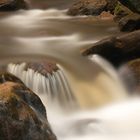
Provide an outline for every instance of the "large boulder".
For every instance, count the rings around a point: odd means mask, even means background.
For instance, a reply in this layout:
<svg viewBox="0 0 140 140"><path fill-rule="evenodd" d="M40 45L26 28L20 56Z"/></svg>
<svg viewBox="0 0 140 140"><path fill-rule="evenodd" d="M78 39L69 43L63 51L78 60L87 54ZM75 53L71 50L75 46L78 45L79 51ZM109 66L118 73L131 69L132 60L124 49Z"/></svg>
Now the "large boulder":
<svg viewBox="0 0 140 140"><path fill-rule="evenodd" d="M99 15L104 11L110 11L112 14L117 3L117 0L81 0L77 2L72 5L68 11L68 14L71 15L75 16L76 15Z"/></svg>
<svg viewBox="0 0 140 140"><path fill-rule="evenodd" d="M0 74L0 139L3 140L56 140L56 138L51 129L49 124L47 120L45 107L44 106L38 96L35 94L20 81L19 79L12 75L7 73L3 73L5 74Z"/></svg>
<svg viewBox="0 0 140 140"><path fill-rule="evenodd" d="M27 2L23 0L0 0L0 11L9 11L23 9L27 9L28 7Z"/></svg>
<svg viewBox="0 0 140 140"><path fill-rule="evenodd" d="M136 12L140 13L140 0L119 0L121 3L133 11Z"/></svg>
<svg viewBox="0 0 140 140"><path fill-rule="evenodd" d="M104 39L96 43L91 47L84 50L83 51L83 55L88 56L86 55L91 55L96 54L100 55L105 58L109 61L114 65L117 66L128 61L132 59L140 58L140 30L135 31L130 33L127 33L122 35L112 36Z"/></svg>

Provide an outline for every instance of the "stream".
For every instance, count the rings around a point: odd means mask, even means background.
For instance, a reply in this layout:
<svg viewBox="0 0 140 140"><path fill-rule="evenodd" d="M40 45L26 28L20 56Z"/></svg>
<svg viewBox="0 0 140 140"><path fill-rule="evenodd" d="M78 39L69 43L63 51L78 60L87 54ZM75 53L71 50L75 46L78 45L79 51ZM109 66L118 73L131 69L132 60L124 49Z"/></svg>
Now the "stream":
<svg viewBox="0 0 140 140"><path fill-rule="evenodd" d="M6 65L11 64L9 70L12 74L13 72L16 76L19 69L20 68L13 64L20 61L25 62L37 62L50 59L57 63L57 64L60 69L59 73L55 73L53 79L50 75L51 84L53 89L49 91L51 95L52 91L55 94L61 94L55 86L64 87L63 94L60 102L68 103L66 108L63 108L63 104L59 104L59 99L57 95L55 101L48 97L46 93L41 93L35 89L40 84L45 85L43 79L42 81L33 83L32 90L39 95L46 107L48 119L54 132L59 140L119 140L127 140L131 139L136 140L140 138L139 129L140 131L140 125L136 122L140 122L140 102L138 98L130 99L129 92L125 87L118 74L117 70L115 70L111 64L98 55L87 57L81 56L81 51L86 48L87 48L96 42L110 35L119 34L117 26L112 20L106 19L101 19L97 17L93 17L79 16L75 17L67 16L65 6L68 5L64 5L56 9L52 9L42 10L34 9L27 11L22 10L12 13L7 13L1 17L0 24L0 65ZM71 107L65 97L69 94L74 98L74 105ZM27 78L23 80L28 87L28 82ZM35 81L37 81L39 77L36 76ZM51 7L54 3L50 3ZM57 84L58 80L60 84Z"/></svg>

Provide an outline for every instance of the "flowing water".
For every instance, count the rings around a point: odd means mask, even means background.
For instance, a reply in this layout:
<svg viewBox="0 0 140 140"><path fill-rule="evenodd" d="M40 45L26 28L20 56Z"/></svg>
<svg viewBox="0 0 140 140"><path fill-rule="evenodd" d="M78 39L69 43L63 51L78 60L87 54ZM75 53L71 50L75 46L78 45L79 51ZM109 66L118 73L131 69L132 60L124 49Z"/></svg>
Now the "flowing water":
<svg viewBox="0 0 140 140"><path fill-rule="evenodd" d="M80 52L87 47L92 46L92 44L101 39L110 35L119 33L116 25L113 21L106 19L101 19L93 17L71 17L66 15L66 10L49 9L47 10L34 10L24 11L22 10L8 15L8 13L1 17L0 24L0 55L1 65L7 64L7 70L16 75L22 79L24 83L39 95L46 106L49 121L53 129L59 140L90 140L95 139L97 140L108 139L137 139L139 135L140 125L136 122L139 122L139 116L137 113L140 109L140 103L138 99L133 99L133 101L124 101L128 98L128 91L125 89L123 84L117 74L116 70L107 62L104 59L97 55L89 57L83 57ZM26 71L24 69L26 62L37 61L42 61L46 59L50 59L57 63L59 70L46 77L30 69ZM55 99L54 101L50 95L55 94ZM20 62L24 62L18 65L13 63ZM63 102L67 106L65 109ZM134 119L136 123L133 123Z"/></svg>

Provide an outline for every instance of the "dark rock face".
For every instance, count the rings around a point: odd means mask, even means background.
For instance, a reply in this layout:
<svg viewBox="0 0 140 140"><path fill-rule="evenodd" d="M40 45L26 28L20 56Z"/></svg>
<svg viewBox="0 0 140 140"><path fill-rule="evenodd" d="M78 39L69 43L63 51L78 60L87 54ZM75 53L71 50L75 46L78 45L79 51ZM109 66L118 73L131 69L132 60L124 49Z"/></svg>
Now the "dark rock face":
<svg viewBox="0 0 140 140"><path fill-rule="evenodd" d="M0 139L5 140L56 140L55 136L51 130L50 126L47 120L45 107L43 105L41 101L37 95L36 95L22 83L19 79L12 75L7 73L3 74L0 74Z"/></svg>
<svg viewBox="0 0 140 140"><path fill-rule="evenodd" d="M114 65L117 66L129 60L135 59L140 57L140 30L139 30L137 31L136 31L129 33L123 35L110 37L102 40L96 43L90 48L87 49L83 51L83 55L87 55L98 54L102 56L108 60Z"/></svg>
<svg viewBox="0 0 140 140"><path fill-rule="evenodd" d="M28 7L27 3L23 0L0 0L0 11L10 11L22 9L27 9Z"/></svg>
<svg viewBox="0 0 140 140"><path fill-rule="evenodd" d="M121 3L133 11L136 12L140 13L140 0L119 0Z"/></svg>

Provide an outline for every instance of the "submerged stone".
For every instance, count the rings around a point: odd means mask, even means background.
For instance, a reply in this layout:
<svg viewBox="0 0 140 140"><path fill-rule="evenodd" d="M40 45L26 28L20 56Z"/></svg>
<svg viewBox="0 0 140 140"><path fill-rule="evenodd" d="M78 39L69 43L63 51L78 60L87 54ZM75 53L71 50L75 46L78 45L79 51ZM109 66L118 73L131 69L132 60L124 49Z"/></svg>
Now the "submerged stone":
<svg viewBox="0 0 140 140"><path fill-rule="evenodd" d="M33 62L27 63L26 69L28 69L29 68L34 70L34 71L39 73L45 76L47 76L48 73L52 74L52 72L54 72L58 70L58 68L56 64L56 63L49 61L45 61L43 62L39 62L41 63L35 62Z"/></svg>
<svg viewBox="0 0 140 140"><path fill-rule="evenodd" d="M34 93L22 83L19 79L12 75L7 73L3 73L5 74L0 74L0 138L3 140L52 140L56 140L56 138L51 129L49 124L47 120L45 107L44 106L38 96Z"/></svg>

